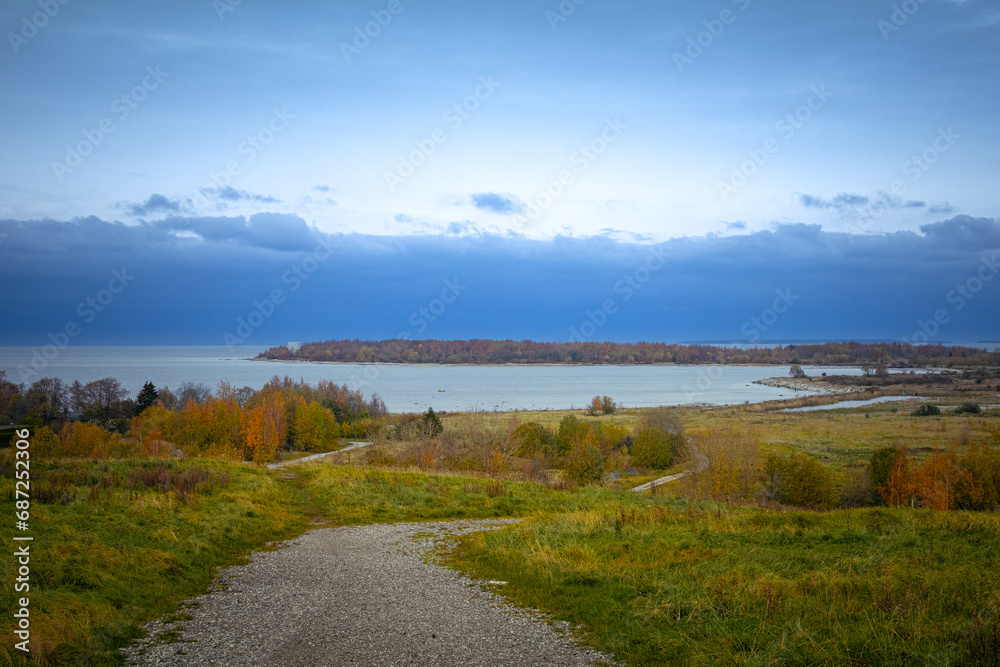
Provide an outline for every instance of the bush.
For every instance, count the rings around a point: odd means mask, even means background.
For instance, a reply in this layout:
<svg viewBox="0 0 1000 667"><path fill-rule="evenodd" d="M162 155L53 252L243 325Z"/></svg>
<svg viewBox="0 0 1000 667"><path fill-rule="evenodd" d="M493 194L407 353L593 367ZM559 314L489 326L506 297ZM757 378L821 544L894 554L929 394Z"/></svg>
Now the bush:
<svg viewBox="0 0 1000 667"><path fill-rule="evenodd" d="M836 501L836 493L832 472L810 456L803 454L795 454L785 457L771 455L767 458L764 469L764 486L771 498L785 504L804 507L825 508L832 507Z"/></svg>
<svg viewBox="0 0 1000 667"><path fill-rule="evenodd" d="M922 404L910 414L918 417L927 416L937 416L941 415L941 410L936 405L926 404Z"/></svg>
<svg viewBox="0 0 1000 667"><path fill-rule="evenodd" d="M969 402L970 403L965 403L955 409L953 413L957 415L964 414L980 414L980 407L978 404Z"/></svg>
<svg viewBox="0 0 1000 667"><path fill-rule="evenodd" d="M558 444L556 435L537 422L527 422L519 425L514 431L512 437L516 455L524 457L531 457L539 455L546 456L555 456L558 452Z"/></svg>
<svg viewBox="0 0 1000 667"><path fill-rule="evenodd" d="M588 435L575 443L566 463L565 471L568 478L578 484L583 485L600 481L603 475L605 467L605 459L601 453L595 436L592 431Z"/></svg>
<svg viewBox="0 0 1000 667"><path fill-rule="evenodd" d="M630 452L631 460L634 465L651 468L668 468L673 462L683 441L683 436L654 429L647 429L638 433L632 442Z"/></svg>
<svg viewBox="0 0 1000 667"><path fill-rule="evenodd" d="M599 414L614 414L617 408L615 401L610 397L605 395L603 396L595 396L592 400L588 409L589 414L592 416Z"/></svg>
<svg viewBox="0 0 1000 667"><path fill-rule="evenodd" d="M572 450L574 441L582 439L591 430L591 425L585 421L580 420L573 415L566 415L560 422L557 440L560 454L567 453Z"/></svg>

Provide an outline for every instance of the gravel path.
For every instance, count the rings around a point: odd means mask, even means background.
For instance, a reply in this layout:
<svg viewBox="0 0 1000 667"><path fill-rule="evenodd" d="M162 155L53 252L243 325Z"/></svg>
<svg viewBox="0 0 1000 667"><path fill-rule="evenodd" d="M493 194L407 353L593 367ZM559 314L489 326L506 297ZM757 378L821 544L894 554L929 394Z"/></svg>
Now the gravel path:
<svg viewBox="0 0 1000 667"><path fill-rule="evenodd" d="M256 553L248 565L232 567L220 573L220 589L194 600L200 606L187 610L195 619L151 624L149 637L123 649L130 665L166 666L209 665L231 666L396 665L587 665L614 664L610 658L576 644L527 612L515 608L453 570L425 562L435 549L447 543L449 536L501 527L511 520L489 520L358 526L314 530L298 537L277 551ZM555 629L568 630L564 624L555 624Z"/></svg>

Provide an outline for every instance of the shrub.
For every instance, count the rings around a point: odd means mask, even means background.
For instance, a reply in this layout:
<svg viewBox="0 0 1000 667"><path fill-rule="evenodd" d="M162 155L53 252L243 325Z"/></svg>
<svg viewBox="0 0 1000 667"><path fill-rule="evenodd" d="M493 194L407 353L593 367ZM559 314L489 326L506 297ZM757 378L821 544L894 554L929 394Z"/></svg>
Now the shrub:
<svg viewBox="0 0 1000 667"><path fill-rule="evenodd" d="M558 433L558 445L560 453L566 453L572 450L574 441L581 439L590 431L592 430L590 424L579 419L573 415L565 415L560 423Z"/></svg>
<svg viewBox="0 0 1000 667"><path fill-rule="evenodd" d="M767 458L764 468L764 486L771 498L785 504L804 507L827 508L832 507L836 501L836 493L832 472L810 456L803 454L794 454L786 457L771 455Z"/></svg>
<svg viewBox="0 0 1000 667"><path fill-rule="evenodd" d="M528 422L518 425L512 435L517 456L530 457L538 455L547 456L555 456L558 452L558 444L556 435L537 422Z"/></svg>
<svg viewBox="0 0 1000 667"><path fill-rule="evenodd" d="M918 417L927 416L937 416L941 415L941 410L936 405L926 404L922 404L910 414Z"/></svg>
<svg viewBox="0 0 1000 667"><path fill-rule="evenodd" d="M953 413L957 415L962 414L980 414L980 407L978 404L969 402L970 403L965 403L955 409Z"/></svg>
<svg viewBox="0 0 1000 667"><path fill-rule="evenodd" d="M600 481L603 475L605 466L605 459L601 454L596 437L591 430L584 438L575 442L572 450L567 460L565 468L567 477L578 484L584 485L594 482Z"/></svg>
<svg viewBox="0 0 1000 667"><path fill-rule="evenodd" d="M592 417L600 413L602 409L601 396L595 396L592 400L588 408L588 412Z"/></svg>
<svg viewBox="0 0 1000 667"><path fill-rule="evenodd" d="M630 452L631 460L634 465L652 468L667 468L671 465L684 439L683 436L654 429L647 429L638 433L632 442Z"/></svg>

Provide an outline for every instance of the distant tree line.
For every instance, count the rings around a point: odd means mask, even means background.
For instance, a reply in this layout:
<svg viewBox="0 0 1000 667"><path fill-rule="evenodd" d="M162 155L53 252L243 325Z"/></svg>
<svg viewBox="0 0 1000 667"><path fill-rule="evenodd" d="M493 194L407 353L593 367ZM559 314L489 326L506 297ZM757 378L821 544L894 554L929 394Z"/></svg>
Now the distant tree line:
<svg viewBox="0 0 1000 667"><path fill-rule="evenodd" d="M861 365L868 369L903 368L929 366L1000 366L1000 352L989 352L977 348L899 343L826 343L750 348L639 342L635 343L592 342L562 343L504 340L405 340L399 339L377 340L344 339L304 344L296 353L283 346L271 348L259 355L259 359L354 363L470 364L720 364L784 365L795 364L840 365Z"/></svg>

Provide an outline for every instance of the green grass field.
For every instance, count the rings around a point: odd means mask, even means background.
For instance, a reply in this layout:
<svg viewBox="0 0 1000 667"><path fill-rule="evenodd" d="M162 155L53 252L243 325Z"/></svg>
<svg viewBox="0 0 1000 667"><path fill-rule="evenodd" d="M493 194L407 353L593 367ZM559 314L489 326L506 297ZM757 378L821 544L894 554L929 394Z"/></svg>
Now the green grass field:
<svg viewBox="0 0 1000 667"><path fill-rule="evenodd" d="M0 650L0 665L47 664L120 665L117 649L139 635L144 622L182 610L182 601L208 591L217 568L240 562L247 554L316 526L466 518L520 517L526 520L507 529L464 537L448 562L480 578L510 582L500 592L583 627L585 639L631 665L1000 665L1000 514L875 508L820 513L733 506L628 492L627 486L582 488L461 474L308 463L271 471L244 464L195 459L186 461L64 461L36 466L32 489L31 663L7 641ZM749 412L733 408L683 410L681 420L694 437L742 419L757 428L763 452L807 452L838 473L882 446L905 442L919 456L935 448L985 441L1000 425L996 411L979 415L918 418L884 404L877 409L840 413ZM0 452L0 512L14 514L13 462L8 450ZM16 608L14 559L1 560L4 609ZM519 413L518 419L556 425L566 412ZM634 410L595 419L631 428L638 418ZM13 620L8 614L0 624L4 637L12 638ZM511 414L488 416L506 423Z"/></svg>
<svg viewBox="0 0 1000 667"><path fill-rule="evenodd" d="M510 582L501 592L521 604L551 612L555 618L583 625L592 643L630 665L916 665L999 664L1000 646L995 641L976 654L977 623L995 624L1000 606L1000 516L901 509L850 510L823 514L800 512L784 514L749 508L687 508L675 502L639 510L624 504L617 512L593 511L536 519L502 530L466 536L450 562L479 578Z"/></svg>
<svg viewBox="0 0 1000 667"><path fill-rule="evenodd" d="M205 461L169 464L161 462L105 463L77 462L40 466L32 488L30 586L31 655L33 664L117 664L116 649L138 635L141 623L176 610L185 599L204 593L212 581L214 569L242 562L242 557L272 541L290 538L307 528L301 499L289 496L296 489L280 481L274 473L248 466ZM6 613L0 626L5 640L0 655L0 664L27 664L22 653L13 649L12 617ZM14 558L3 558L1 606L14 611L19 596L14 589ZM13 517L13 475L7 473L0 484L3 515ZM187 483L198 480L189 491L178 480L190 470L203 470L202 474L188 474ZM171 491L162 491L163 473L171 475Z"/></svg>

